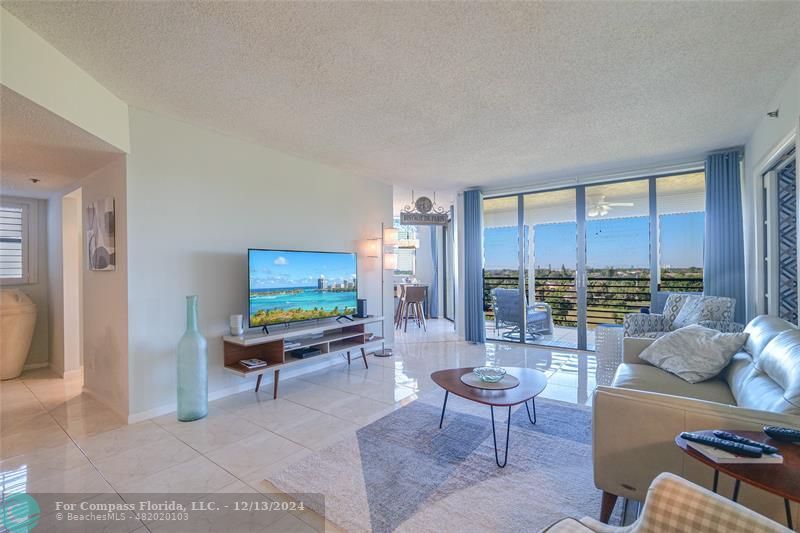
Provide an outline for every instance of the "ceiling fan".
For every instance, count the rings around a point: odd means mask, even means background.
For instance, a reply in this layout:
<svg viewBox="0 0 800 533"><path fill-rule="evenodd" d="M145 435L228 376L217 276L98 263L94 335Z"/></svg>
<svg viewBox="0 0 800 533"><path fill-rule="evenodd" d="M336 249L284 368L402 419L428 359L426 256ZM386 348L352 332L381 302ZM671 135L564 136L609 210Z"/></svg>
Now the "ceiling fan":
<svg viewBox="0 0 800 533"><path fill-rule="evenodd" d="M614 207L633 207L635 203L629 202L609 202L605 201L605 195L602 195L587 211L587 216L591 218L606 216Z"/></svg>

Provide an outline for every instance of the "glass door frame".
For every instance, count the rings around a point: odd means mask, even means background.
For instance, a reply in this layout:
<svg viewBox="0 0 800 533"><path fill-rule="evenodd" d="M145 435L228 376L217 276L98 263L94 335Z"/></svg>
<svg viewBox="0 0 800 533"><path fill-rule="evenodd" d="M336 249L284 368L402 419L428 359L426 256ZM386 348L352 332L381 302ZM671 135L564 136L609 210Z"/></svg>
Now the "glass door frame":
<svg viewBox="0 0 800 533"><path fill-rule="evenodd" d="M576 268L576 277L575 281L577 301L577 333L578 339L577 350L588 350L588 293L587 253L586 224L586 185L579 185L575 187L576 193Z"/></svg>
<svg viewBox="0 0 800 533"><path fill-rule="evenodd" d="M657 300L661 278L660 266L660 233L657 197L657 182L659 178L677 176L705 171L704 165L684 168L679 170L667 171L654 174L609 181L602 181L508 194L486 195L483 200L517 197L517 214L519 289L522 295L520 312L523 319L523 332L526 331L526 310L527 302L525 264L525 225L524 200L525 195L571 189L576 192L576 243L577 241L575 280L577 307L577 350L588 351L588 285L586 224L587 226L586 197L586 188L596 185L613 184L637 181L647 181L648 186L649 250L650 286L650 305ZM521 333L519 341L504 339L496 339L506 342L516 342L536 345L541 343L525 340L525 335Z"/></svg>

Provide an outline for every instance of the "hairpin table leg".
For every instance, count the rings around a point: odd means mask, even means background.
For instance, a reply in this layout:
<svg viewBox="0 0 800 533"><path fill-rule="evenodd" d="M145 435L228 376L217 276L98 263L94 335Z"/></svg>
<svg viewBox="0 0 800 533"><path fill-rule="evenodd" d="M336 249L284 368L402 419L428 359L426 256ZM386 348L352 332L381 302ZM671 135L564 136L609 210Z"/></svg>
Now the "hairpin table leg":
<svg viewBox="0 0 800 533"><path fill-rule="evenodd" d="M787 521L787 526L790 530L794 530L792 517L790 503L788 499L784 499L785 509Z"/></svg>
<svg viewBox="0 0 800 533"><path fill-rule="evenodd" d="M505 467L507 463L510 431L511 417L511 406L508 406L508 412L507 427L504 459L502 463L500 462L498 452L496 434L494 417L493 406L490 406L491 414L493 438L495 455L497 465L501 468Z"/></svg>
<svg viewBox="0 0 800 533"><path fill-rule="evenodd" d="M445 410L449 393L449 391L446 391L443 404L439 427L441 429L442 427Z"/></svg>
<svg viewBox="0 0 800 533"><path fill-rule="evenodd" d="M531 418L531 412L529 408L528 407L527 401L525 401L525 405L528 416L530 422L535 425L536 423L536 416L535 397L531 398L533 413L533 418Z"/></svg>

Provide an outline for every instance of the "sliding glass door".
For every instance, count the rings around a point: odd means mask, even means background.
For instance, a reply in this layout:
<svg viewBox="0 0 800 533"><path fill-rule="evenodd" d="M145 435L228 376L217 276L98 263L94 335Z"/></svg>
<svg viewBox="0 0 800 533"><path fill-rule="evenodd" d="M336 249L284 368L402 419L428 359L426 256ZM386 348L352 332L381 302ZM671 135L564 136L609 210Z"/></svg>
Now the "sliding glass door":
<svg viewBox="0 0 800 533"><path fill-rule="evenodd" d="M642 308L649 308L651 296L651 268L649 180L638 180L591 186L585 188L586 281L587 333L587 348L594 349L594 329L601 324L622 322L625 314L637 312Z"/></svg>
<svg viewBox="0 0 800 533"><path fill-rule="evenodd" d="M703 171L660 177L653 177L484 199L484 305L487 339L532 343L556 347L594 350L594 329L601 324L622 324L625 315L651 307L658 313L668 292L702 292L705 181Z"/></svg>
<svg viewBox="0 0 800 533"><path fill-rule="evenodd" d="M527 330L526 341L578 349L578 331L577 244L576 189L527 194L523 196L524 217L523 224L527 245L523 260L525 274L529 324Z"/></svg>
<svg viewBox="0 0 800 533"><path fill-rule="evenodd" d="M519 342L524 342L524 333L526 329L520 263L520 237L522 233L519 222L519 196L498 198L484 200L484 308L487 338Z"/></svg>

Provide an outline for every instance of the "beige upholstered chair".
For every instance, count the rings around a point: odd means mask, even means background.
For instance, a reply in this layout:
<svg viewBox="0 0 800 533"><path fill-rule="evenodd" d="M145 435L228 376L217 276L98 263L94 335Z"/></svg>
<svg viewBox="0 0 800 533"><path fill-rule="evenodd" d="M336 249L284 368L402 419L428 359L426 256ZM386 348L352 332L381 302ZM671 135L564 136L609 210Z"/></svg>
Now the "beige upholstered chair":
<svg viewBox="0 0 800 533"><path fill-rule="evenodd" d="M650 485L641 515L632 525L624 527L613 527L588 517L579 520L568 518L560 521L543 530L548 533L596 532L601 533L721 533L789 533L789 529L749 509L673 474L661 473Z"/></svg>

